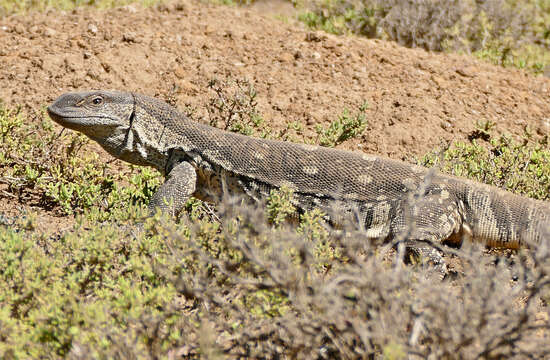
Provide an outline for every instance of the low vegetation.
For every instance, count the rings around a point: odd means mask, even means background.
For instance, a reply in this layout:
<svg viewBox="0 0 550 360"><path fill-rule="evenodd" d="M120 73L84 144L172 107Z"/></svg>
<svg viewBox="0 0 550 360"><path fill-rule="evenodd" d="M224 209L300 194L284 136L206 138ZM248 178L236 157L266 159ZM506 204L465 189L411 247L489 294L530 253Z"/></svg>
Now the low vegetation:
<svg viewBox="0 0 550 360"><path fill-rule="evenodd" d="M0 277L2 289L0 320L2 327L0 352L4 358L52 357L87 358L220 358L225 357L353 358L377 355L393 359L436 357L478 358L543 357L548 355L546 308L540 304L548 300L548 252L521 253L510 258L481 256L478 249L462 250L463 268L459 277L453 281L441 282L426 266L404 266L402 262L384 259L383 251L352 230L344 236L329 236L319 218L312 214L303 217L299 230L268 226L260 211L241 208L229 198L219 210L221 222L215 224L206 218L185 217L180 225L159 216L146 222L145 234L136 238L116 225L79 227L58 237L44 237L32 231L32 222L0 229L0 256L4 264Z"/></svg>
<svg viewBox="0 0 550 360"><path fill-rule="evenodd" d="M298 215L290 202L291 189L272 192L264 204L245 208L239 199L227 198L215 208L192 198L178 220L158 214L147 219L145 209L148 201L162 180L157 171L129 166L118 161L105 162L85 137L66 131L60 132L42 111L33 119L17 110L0 105L0 199L30 205L42 213L25 212L13 217L0 214L0 358L46 358L94 359L99 358L162 359L187 358L373 358L396 359L450 358L547 358L550 354L550 247L531 244L532 250L488 251L468 242L460 249L444 249L452 271L444 279L429 263L408 258L401 248L366 238L362 232L350 226L338 232L327 226L322 212L315 210ZM542 71L547 62L549 4L545 0L431 1L388 1L321 0L303 3L311 8L301 18L311 26L336 33L349 33L395 40L407 46L419 46L430 50L468 52L498 63ZM442 171L488 183L530 197L548 201L550 194L550 152L547 138L535 139L527 132L521 140L492 134L492 124L486 122L470 135L470 141L451 144L447 149L430 153L417 162L427 166L438 166ZM230 131L261 137L334 146L360 135L365 127L365 103L344 111L327 126L314 129L315 134L306 134L300 124L290 123L280 132L267 127L256 107L256 91L247 81L211 81L212 96L207 106L210 124ZM83 4L105 7L131 2L97 1L0 1L0 14L52 8L68 9ZM70 229L38 230L41 216L73 217ZM159 1L139 1L147 5Z"/></svg>
<svg viewBox="0 0 550 360"><path fill-rule="evenodd" d="M300 15L300 19L311 27L337 34L353 33L370 38L376 38L394 41L408 47L419 47L433 51L451 51L470 54L497 64L528 69L535 72L542 72L550 62L549 40L550 2L543 0L486 0L482 1L466 0L430 0L424 1L410 0L311 0L300 3L308 9Z"/></svg>
<svg viewBox="0 0 550 360"><path fill-rule="evenodd" d="M365 116L365 110L369 107L366 102L361 105L355 114L350 114L349 110L345 109L342 114L337 120L331 122L328 128L324 128L320 125L315 126L315 130L318 136L318 143L322 146L333 147L352 138L359 137L365 129L367 124Z"/></svg>
<svg viewBox="0 0 550 360"><path fill-rule="evenodd" d="M459 176L465 177L502 188L518 194L541 200L550 200L550 153L546 137L537 141L529 138L527 133L521 142L508 136L490 137L487 133L487 141L471 138L470 142L456 142L443 152L435 152L428 154L418 162L422 165L430 167L436 165L444 172Z"/></svg>
<svg viewBox="0 0 550 360"><path fill-rule="evenodd" d="M35 121L29 121L17 110L0 107L0 183L6 186L4 193L21 203L28 203L69 215L75 213L86 213L90 219L105 220L124 217L119 211L125 211L129 205L143 204L154 192L161 180L159 173L148 168L135 169L131 172L122 173L113 169L110 165L101 160L95 151L83 152L82 147L89 142L85 136L63 131L60 135L54 129L54 123L43 114Z"/></svg>
<svg viewBox="0 0 550 360"><path fill-rule="evenodd" d="M61 216L76 216L72 229L44 234L37 230L37 213L15 218L0 216L0 289L0 357L5 358L133 358L137 359L277 357L296 358L461 358L542 358L549 355L550 248L543 246L534 251L485 252L475 244L465 244L462 249L446 249L453 270L443 281L431 265L409 259L388 245L368 239L353 226L339 232L329 229L320 210L303 213L296 224L285 220L296 216L289 188L274 192L257 208L244 207L239 199L227 198L215 208L192 199L178 221L159 214L145 219L145 205L162 179L150 169L128 167L118 161L103 163L85 138L72 132L58 133L44 113L31 121L16 109L0 108L0 191L3 198L27 203ZM523 142L492 136L490 123L471 134L471 142L454 144L441 152L426 155L420 162L429 166L436 164L444 171L487 182L536 198L549 200L550 153L545 139L536 141L526 135ZM254 89L245 82L211 82L212 96L208 104L211 123L229 130L266 137L286 138L297 131L262 132L261 117L256 110ZM333 142L344 134L360 135L362 106L354 116L345 110L328 129L356 129L327 136ZM140 230L133 225L144 220Z"/></svg>

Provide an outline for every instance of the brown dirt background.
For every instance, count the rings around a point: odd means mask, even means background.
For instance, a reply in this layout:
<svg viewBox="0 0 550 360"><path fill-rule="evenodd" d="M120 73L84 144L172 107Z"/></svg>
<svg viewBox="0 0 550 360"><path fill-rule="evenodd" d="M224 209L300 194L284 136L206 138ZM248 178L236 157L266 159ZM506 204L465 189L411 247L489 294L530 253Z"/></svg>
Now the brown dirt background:
<svg viewBox="0 0 550 360"><path fill-rule="evenodd" d="M144 9L135 5L104 11L84 7L71 12L52 11L0 18L0 100L10 106L21 105L30 115L41 110L63 92L96 89L116 89L175 99L179 108L188 105L198 108L198 115L205 115L205 105L211 93L206 86L210 79L248 79L256 87L260 112L271 128L280 129L289 121L297 121L305 125L305 136L313 137L315 124L327 125L347 108L353 111L365 101L370 105L366 113L368 126L361 138L348 141L338 147L404 159L420 155L449 141L463 140L474 130L477 122L495 121L497 133L522 134L526 125L540 136L550 132L550 79L521 71L494 66L467 56L429 53L418 49L408 49L390 42L312 32L293 19L295 12L287 2L258 1L251 7L216 6L192 1L183 1ZM0 212L19 204L6 205L8 199L0 197ZM281 20L281 13L287 15L286 20Z"/></svg>

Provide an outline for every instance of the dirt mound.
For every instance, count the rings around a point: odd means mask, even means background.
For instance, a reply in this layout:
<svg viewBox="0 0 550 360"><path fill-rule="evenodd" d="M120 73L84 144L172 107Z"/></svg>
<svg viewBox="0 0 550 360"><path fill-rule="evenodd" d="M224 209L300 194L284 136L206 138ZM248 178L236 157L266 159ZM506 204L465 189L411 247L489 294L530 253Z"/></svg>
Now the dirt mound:
<svg viewBox="0 0 550 360"><path fill-rule="evenodd" d="M179 107L188 104L201 109L209 96L206 85L211 78L248 78L258 91L259 109L271 127L280 128L289 120L304 123L310 136L315 124L324 124L337 118L344 108L356 109L366 100L369 105L367 112L368 125L363 138L346 142L340 147L403 158L413 154L422 154L448 140L464 139L474 128L477 122L494 121L498 131L520 134L527 125L541 135L549 132L549 100L550 80L479 62L464 56L435 54L404 48L389 42L313 33L296 24L288 24L261 14L253 9L209 6L191 1L147 9L131 6L105 11L82 8L69 13L51 11L2 19L0 26L0 99L9 104L23 104L27 110L38 110L63 92L96 88L119 89L175 98Z"/></svg>

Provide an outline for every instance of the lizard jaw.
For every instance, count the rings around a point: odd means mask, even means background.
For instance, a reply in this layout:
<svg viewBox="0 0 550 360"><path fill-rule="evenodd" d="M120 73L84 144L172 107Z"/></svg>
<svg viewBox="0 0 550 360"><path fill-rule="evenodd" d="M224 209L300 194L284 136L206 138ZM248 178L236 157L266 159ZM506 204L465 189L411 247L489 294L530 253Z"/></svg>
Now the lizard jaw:
<svg viewBox="0 0 550 360"><path fill-rule="evenodd" d="M83 116L75 106L81 101L83 97L76 93L69 93L61 96L53 103L47 107L48 114L52 120L64 127L77 131L84 132L85 123L90 123L98 121L87 116Z"/></svg>

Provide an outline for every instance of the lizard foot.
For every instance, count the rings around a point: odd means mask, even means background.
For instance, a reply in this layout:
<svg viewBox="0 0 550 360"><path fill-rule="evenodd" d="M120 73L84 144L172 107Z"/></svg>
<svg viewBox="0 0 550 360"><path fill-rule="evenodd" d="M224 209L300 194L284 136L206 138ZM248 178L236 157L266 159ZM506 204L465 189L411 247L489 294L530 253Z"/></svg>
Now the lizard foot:
<svg viewBox="0 0 550 360"><path fill-rule="evenodd" d="M406 247L405 262L408 263L418 263L429 266L440 278L442 281L449 273L449 268L441 250L427 244L416 242L414 243L408 243Z"/></svg>

